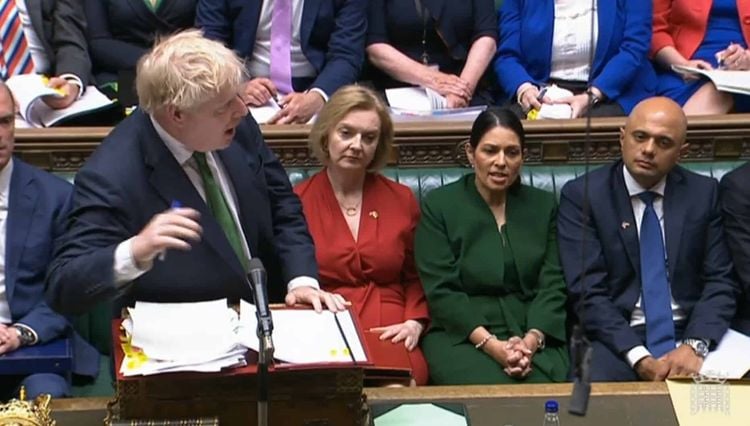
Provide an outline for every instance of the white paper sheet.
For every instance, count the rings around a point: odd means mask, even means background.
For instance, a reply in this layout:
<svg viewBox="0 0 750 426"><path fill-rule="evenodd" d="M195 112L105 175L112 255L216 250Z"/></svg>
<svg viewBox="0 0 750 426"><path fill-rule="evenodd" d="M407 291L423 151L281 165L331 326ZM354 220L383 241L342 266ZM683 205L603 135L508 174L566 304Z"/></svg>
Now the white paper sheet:
<svg viewBox="0 0 750 426"><path fill-rule="evenodd" d="M338 318L347 341L356 361L361 362L367 361L364 349L357 333L349 311L334 314L328 310L317 314L314 310L302 309L282 309L271 311L274 325L273 338L275 349L274 359L291 363L304 363L353 362L337 325L334 316ZM254 305L242 301L240 307L240 338L242 343L252 349L258 352L259 345L256 333L257 322Z"/></svg>
<svg viewBox="0 0 750 426"><path fill-rule="evenodd" d="M716 376L729 379L741 379L750 368L750 337L731 329L729 329L725 334L716 349L710 352L706 358L701 369L701 373L708 376Z"/></svg>

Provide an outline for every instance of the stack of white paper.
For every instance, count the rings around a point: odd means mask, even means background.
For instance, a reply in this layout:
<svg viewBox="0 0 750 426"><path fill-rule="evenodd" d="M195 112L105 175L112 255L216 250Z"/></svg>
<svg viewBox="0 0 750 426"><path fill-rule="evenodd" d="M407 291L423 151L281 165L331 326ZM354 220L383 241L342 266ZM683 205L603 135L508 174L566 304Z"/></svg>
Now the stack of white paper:
<svg viewBox="0 0 750 426"><path fill-rule="evenodd" d="M672 69L677 72L683 74L688 74L701 75L711 80L719 91L721 91L743 95L750 95L750 72L737 70L728 70L716 69L706 70L688 66L672 65Z"/></svg>
<svg viewBox="0 0 750 426"><path fill-rule="evenodd" d="M390 107L391 118L396 122L425 121L473 121L486 107L482 106L461 108L447 108L447 99L430 88L418 87L403 87L401 88L386 89L385 93Z"/></svg>
<svg viewBox="0 0 750 426"><path fill-rule="evenodd" d="M227 299L213 301L190 303L160 303L136 302L135 307L129 309L130 316L123 321L123 327L130 338L130 347L125 352L125 357L119 371L126 376L155 374L159 373L181 371L218 372L223 368L246 365L244 356L248 348L240 342L238 331L239 321L237 312L227 307Z"/></svg>
<svg viewBox="0 0 750 426"><path fill-rule="evenodd" d="M320 313L307 309L284 309L271 311L274 325L273 340L275 349L274 358L281 361L292 363L311 363L352 362L352 358L358 362L366 362L367 358L355 326L349 311L334 313L326 310ZM239 332L242 343L255 351L259 351L259 344L256 332L257 322L255 306L243 301L240 306L240 323Z"/></svg>
<svg viewBox="0 0 750 426"><path fill-rule="evenodd" d="M750 357L747 356L750 352L750 337L729 328L715 350L710 352L704 361L701 370L701 374L708 376L724 378L725 379L741 379L750 369Z"/></svg>

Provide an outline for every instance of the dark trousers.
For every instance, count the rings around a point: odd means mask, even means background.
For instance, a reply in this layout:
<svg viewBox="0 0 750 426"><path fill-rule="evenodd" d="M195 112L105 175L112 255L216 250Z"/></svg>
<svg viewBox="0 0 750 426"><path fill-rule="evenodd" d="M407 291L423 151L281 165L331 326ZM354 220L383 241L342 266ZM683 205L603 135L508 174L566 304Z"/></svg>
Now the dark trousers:
<svg viewBox="0 0 750 426"><path fill-rule="evenodd" d="M625 355L616 353L611 350L601 342L596 340L591 341L592 351L592 355L590 367L591 378L591 382L637 381L641 380L635 371L629 364ZM675 324L675 334L677 342L682 340L684 329L684 324ZM633 329L645 345L646 338L645 331L645 326L638 326Z"/></svg>
<svg viewBox="0 0 750 426"><path fill-rule="evenodd" d="M6 401L12 398L18 398L20 387L24 386L26 391L27 399L30 400L41 394L49 394L54 398L58 398L71 396L71 387L70 380L60 375L52 373L38 373L25 376L16 376L0 375L0 402Z"/></svg>

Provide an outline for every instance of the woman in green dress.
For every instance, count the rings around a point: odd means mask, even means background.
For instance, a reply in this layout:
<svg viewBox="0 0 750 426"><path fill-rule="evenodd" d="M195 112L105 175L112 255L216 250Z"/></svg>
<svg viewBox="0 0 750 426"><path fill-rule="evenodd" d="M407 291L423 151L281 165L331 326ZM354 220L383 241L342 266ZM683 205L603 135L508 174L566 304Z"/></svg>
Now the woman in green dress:
<svg viewBox="0 0 750 426"><path fill-rule="evenodd" d="M565 381L568 373L568 355L566 345L566 291L558 256L556 237L556 201L553 194L521 184L519 174L523 162L524 134L522 125L512 112L502 109L488 109L476 118L466 151L475 172L431 192L422 205L422 215L416 234L415 255L433 322L422 343L433 384L480 384Z"/></svg>

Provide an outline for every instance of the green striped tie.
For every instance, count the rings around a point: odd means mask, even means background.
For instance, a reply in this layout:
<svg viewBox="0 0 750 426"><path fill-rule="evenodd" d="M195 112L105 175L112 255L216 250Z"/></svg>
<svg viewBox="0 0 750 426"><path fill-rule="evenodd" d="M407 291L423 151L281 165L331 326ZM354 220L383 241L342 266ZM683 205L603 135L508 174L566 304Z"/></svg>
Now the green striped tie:
<svg viewBox="0 0 750 426"><path fill-rule="evenodd" d="M225 197L214 177L207 163L206 154L201 152L194 152L193 157L196 161L203 183L207 204L209 209L222 228L228 240L244 269L247 267L247 260L243 250L240 234L238 228Z"/></svg>

